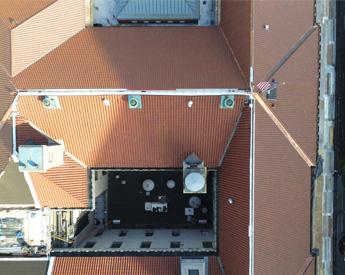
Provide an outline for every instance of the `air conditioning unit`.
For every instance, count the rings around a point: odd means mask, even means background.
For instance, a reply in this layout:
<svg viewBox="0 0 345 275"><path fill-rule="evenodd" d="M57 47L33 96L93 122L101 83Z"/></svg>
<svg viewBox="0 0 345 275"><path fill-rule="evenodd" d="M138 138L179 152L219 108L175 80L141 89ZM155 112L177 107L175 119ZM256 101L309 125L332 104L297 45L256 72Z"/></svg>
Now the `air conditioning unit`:
<svg viewBox="0 0 345 275"><path fill-rule="evenodd" d="M221 96L220 107L222 109L233 109L235 104L235 99L234 95L223 95L225 96Z"/></svg>
<svg viewBox="0 0 345 275"><path fill-rule="evenodd" d="M62 166L64 162L64 144L54 144L50 145L19 145L19 172L46 172L48 169L60 166Z"/></svg>
<svg viewBox="0 0 345 275"><path fill-rule="evenodd" d="M141 109L142 107L141 96L139 95L128 95L128 105L129 109Z"/></svg>
<svg viewBox="0 0 345 275"><path fill-rule="evenodd" d="M42 103L45 108L52 109L59 109L61 107L59 101L58 97L56 96L44 96L42 99Z"/></svg>
<svg viewBox="0 0 345 275"><path fill-rule="evenodd" d="M207 174L207 169L204 165L204 163L205 162L201 161L194 153L190 155L183 161L183 193L185 194L202 193L207 193L207 186L206 182Z"/></svg>
<svg viewBox="0 0 345 275"><path fill-rule="evenodd" d="M183 275L208 275L208 257L181 257L180 260L180 274Z"/></svg>

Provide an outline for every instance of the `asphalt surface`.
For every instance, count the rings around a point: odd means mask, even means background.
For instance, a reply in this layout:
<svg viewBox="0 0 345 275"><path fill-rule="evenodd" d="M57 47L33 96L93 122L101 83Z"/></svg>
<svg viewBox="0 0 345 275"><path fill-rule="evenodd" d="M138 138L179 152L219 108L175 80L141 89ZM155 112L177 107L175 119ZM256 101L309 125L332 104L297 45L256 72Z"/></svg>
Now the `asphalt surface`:
<svg viewBox="0 0 345 275"><path fill-rule="evenodd" d="M345 237L345 1L337 1L337 16L336 65L336 112L334 140L335 152L335 168L337 172L335 176L334 217L334 274L338 275L345 274L345 255L341 253L340 243Z"/></svg>

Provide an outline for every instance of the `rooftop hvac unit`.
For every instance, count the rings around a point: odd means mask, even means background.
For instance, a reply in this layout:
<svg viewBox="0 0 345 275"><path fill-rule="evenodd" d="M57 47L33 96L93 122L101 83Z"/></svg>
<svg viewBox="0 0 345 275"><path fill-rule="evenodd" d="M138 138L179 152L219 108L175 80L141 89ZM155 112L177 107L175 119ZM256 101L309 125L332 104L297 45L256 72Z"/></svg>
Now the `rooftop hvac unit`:
<svg viewBox="0 0 345 275"><path fill-rule="evenodd" d="M54 144L50 145L19 145L19 172L46 172L48 169L64 165L63 164L64 154L64 144Z"/></svg>
<svg viewBox="0 0 345 275"><path fill-rule="evenodd" d="M208 275L208 257L181 257L180 260L180 274L183 275Z"/></svg>
<svg viewBox="0 0 345 275"><path fill-rule="evenodd" d="M57 96L44 96L42 99L42 103L45 108L52 109L59 109L60 107L60 105L59 100Z"/></svg>
<svg viewBox="0 0 345 275"><path fill-rule="evenodd" d="M207 193L207 189L206 180L207 170L202 161L193 153L186 158L183 163L183 180L184 178L183 192L184 194L193 193Z"/></svg>

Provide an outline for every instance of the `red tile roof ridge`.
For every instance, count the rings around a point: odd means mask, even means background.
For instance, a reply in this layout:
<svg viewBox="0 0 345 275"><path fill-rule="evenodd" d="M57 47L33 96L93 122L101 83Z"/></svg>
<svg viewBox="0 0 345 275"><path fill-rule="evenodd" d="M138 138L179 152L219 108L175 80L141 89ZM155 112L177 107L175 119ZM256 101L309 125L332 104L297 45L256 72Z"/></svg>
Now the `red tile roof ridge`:
<svg viewBox="0 0 345 275"><path fill-rule="evenodd" d="M314 25L306 31L290 49L286 52L282 58L277 61L273 67L267 74L265 81L269 81L277 72L277 71L281 69L292 56L312 35L318 28L318 25Z"/></svg>
<svg viewBox="0 0 345 275"><path fill-rule="evenodd" d="M274 113L263 98L261 94L254 92L253 95L255 99L263 109L275 125L284 136L294 149L309 167L314 167L315 165L311 159L296 141L289 132L280 120Z"/></svg>

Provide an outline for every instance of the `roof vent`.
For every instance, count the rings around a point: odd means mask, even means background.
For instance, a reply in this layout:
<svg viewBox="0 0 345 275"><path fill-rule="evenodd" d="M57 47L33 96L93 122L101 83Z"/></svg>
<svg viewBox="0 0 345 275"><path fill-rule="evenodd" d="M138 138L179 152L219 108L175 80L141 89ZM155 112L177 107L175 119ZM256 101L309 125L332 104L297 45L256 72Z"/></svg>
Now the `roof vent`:
<svg viewBox="0 0 345 275"><path fill-rule="evenodd" d="M235 100L234 95L224 95L226 96L221 96L220 108L223 109L233 109L233 108L235 104Z"/></svg>
<svg viewBox="0 0 345 275"><path fill-rule="evenodd" d="M42 103L45 108L52 109L56 109L60 108L60 105L59 100L57 96L44 96L42 99Z"/></svg>
<svg viewBox="0 0 345 275"><path fill-rule="evenodd" d="M139 95L128 95L128 105L129 109L141 109L142 107L141 96Z"/></svg>
<svg viewBox="0 0 345 275"><path fill-rule="evenodd" d="M45 172L49 169L63 165L64 151L64 144L54 144L50 145L19 145L19 172Z"/></svg>
<svg viewBox="0 0 345 275"><path fill-rule="evenodd" d="M181 257L180 260L180 274L183 275L208 275L208 257Z"/></svg>
<svg viewBox="0 0 345 275"><path fill-rule="evenodd" d="M183 162L183 174L184 184L183 193L187 194L190 193L207 193L206 177L207 171L206 167L204 166L204 162L202 161L193 153L188 156Z"/></svg>

